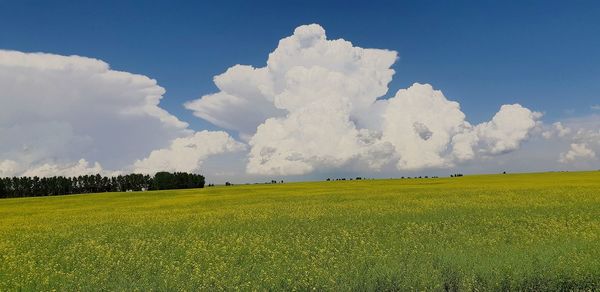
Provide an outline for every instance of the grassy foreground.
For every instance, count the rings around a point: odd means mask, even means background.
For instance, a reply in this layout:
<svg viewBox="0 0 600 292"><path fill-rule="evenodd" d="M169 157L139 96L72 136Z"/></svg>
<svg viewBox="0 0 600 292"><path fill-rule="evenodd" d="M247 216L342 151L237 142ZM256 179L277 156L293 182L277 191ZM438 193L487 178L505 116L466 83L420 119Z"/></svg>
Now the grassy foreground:
<svg viewBox="0 0 600 292"><path fill-rule="evenodd" d="M135 193L114 193L0 200L0 290L211 290L215 289L332 290L491 290L509 289L514 290L600 289L600 171L590 172L470 176L458 178L351 181L222 187L193 190Z"/></svg>

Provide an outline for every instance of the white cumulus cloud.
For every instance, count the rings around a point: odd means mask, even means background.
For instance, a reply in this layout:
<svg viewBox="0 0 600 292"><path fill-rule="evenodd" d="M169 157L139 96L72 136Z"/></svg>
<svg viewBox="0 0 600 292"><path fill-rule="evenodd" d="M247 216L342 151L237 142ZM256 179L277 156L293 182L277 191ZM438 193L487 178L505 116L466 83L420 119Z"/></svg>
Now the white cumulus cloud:
<svg viewBox="0 0 600 292"><path fill-rule="evenodd" d="M521 142L525 140L538 123L537 120L541 117L540 113L532 111L517 104L511 105L503 105L490 122L483 123L477 126L476 130L481 141L487 146L486 151L492 154L499 154L513 151L519 148Z"/></svg>
<svg viewBox="0 0 600 292"><path fill-rule="evenodd" d="M447 100L441 91L434 90L429 84L415 84L409 88L399 90L395 96L387 101L385 110L383 114L383 140L388 141L394 146L399 155L399 160L397 165L399 169L415 169L431 167L445 167L453 164L452 149L451 142L455 135L464 134L471 130L471 125L465 121L465 116L457 102ZM461 150L471 152L473 145L469 142L467 146L468 150ZM471 155L460 152L458 156L463 157ZM455 143L463 147L457 139Z"/></svg>
<svg viewBox="0 0 600 292"><path fill-rule="evenodd" d="M556 122L551 125L553 126L549 128L549 129L543 132L542 131L542 136L547 139L551 139L554 136L560 137L564 137L568 135L572 132L572 129L566 126L564 126L562 122Z"/></svg>
<svg viewBox="0 0 600 292"><path fill-rule="evenodd" d="M572 143L569 150L565 153L561 153L559 160L559 162L564 163L572 162L577 159L582 159L586 158L591 159L595 158L596 156L595 152L589 148L587 144L581 143Z"/></svg>
<svg viewBox="0 0 600 292"><path fill-rule="evenodd" d="M591 115L582 117L566 119L560 122L555 122L541 134L550 144L564 149L558 156L558 161L563 164L567 164L572 167L584 169L595 168L596 154L600 149L600 116L596 115Z"/></svg>
<svg viewBox="0 0 600 292"><path fill-rule="evenodd" d="M518 149L539 126L541 115L518 104L503 105L490 121L474 125L469 123L458 102L449 99L431 85L417 83L388 97L388 86L394 74L392 66L398 58L397 51L362 48L342 39L329 40L322 26L313 24L297 27L291 36L283 38L262 67L235 65L213 79L219 91L184 104L196 116L237 134L245 143L237 142L226 132L193 131L183 122L159 106L165 90L147 76L113 70L103 61L83 57L9 51L0 52L0 175L47 175L121 171L151 172L160 171L207 171L202 168L211 156L231 153L250 175L301 175L324 169L345 170L359 165L375 171L392 167L402 170L430 168L446 168L480 158L501 155ZM573 136L569 128L556 123L547 136ZM246 160L236 158L247 154Z"/></svg>
<svg viewBox="0 0 600 292"><path fill-rule="evenodd" d="M221 127L239 132L241 136L247 138L255 132L257 126L264 122L267 118L277 116L282 116L285 112L275 107L273 103L272 83L265 68L256 69L249 66L238 65L228 69L225 73L219 75L214 78L215 83L220 90L218 93L204 96L200 99L186 103L185 107L193 111L194 115Z"/></svg>
<svg viewBox="0 0 600 292"><path fill-rule="evenodd" d="M153 150L168 147L174 139L187 137L192 140L195 136L186 124L160 107L159 103L166 91L156 81L146 76L113 70L103 61L84 57L0 50L0 176L23 175L49 176L54 175L71 175L95 173L112 173L102 168L130 171L133 162L150 154L147 164L155 160ZM199 151L206 154L214 148L214 141L204 141L202 145L198 144ZM200 163L195 158L183 166L172 162L168 170L187 170L191 161ZM202 149L206 144L209 150Z"/></svg>
<svg viewBox="0 0 600 292"><path fill-rule="evenodd" d="M474 159L478 155L496 155L516 150L537 124L541 115L517 104L503 106L491 121L474 126L467 122L459 104L446 98L443 93L426 84L415 84L409 88L400 90L390 99L380 99L387 93L394 71L391 67L398 57L396 51L360 48L343 39L328 40L324 29L318 24L299 26L292 35L281 40L276 48L269 56L265 67L255 68L248 66L236 65L214 79L220 91L185 104L198 116L228 129L237 130L251 145L247 167L248 173L291 175L305 174L319 169L343 168L357 162L377 170L389 163L395 163L398 169L415 169L449 167L458 162ZM261 106L257 113L251 110L253 103Z"/></svg>
<svg viewBox="0 0 600 292"><path fill-rule="evenodd" d="M168 148L161 149L152 151L148 157L134 162L134 171L137 173L148 173L152 174L158 171L179 171L194 172L199 171L203 161L210 156L230 152L241 151L246 148L245 144L236 141L225 132L219 131L201 131L187 137L178 138L172 141Z"/></svg>
<svg viewBox="0 0 600 292"><path fill-rule="evenodd" d="M473 159L479 152L483 155L506 153L518 149L521 142L527 139L530 133L537 124L541 114L529 110L517 104L509 105L503 105L491 121L474 126L465 120L465 115L460 109L460 105L456 102L448 100L441 91L435 90L428 84L414 84L411 88L399 90L396 96L388 100L383 117L383 140L391 142L395 147L399 156L398 169L416 169L454 166L458 162Z"/></svg>

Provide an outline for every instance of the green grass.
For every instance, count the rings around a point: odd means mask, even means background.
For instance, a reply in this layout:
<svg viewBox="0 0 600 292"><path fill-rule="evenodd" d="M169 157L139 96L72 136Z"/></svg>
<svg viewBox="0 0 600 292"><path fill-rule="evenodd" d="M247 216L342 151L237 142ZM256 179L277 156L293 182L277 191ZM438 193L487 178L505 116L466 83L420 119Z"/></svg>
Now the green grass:
<svg viewBox="0 0 600 292"><path fill-rule="evenodd" d="M588 172L468 176L457 178L353 181L222 187L192 190L133 193L114 193L0 200L0 290L213 290L217 289L250 290L600 290L600 171Z"/></svg>

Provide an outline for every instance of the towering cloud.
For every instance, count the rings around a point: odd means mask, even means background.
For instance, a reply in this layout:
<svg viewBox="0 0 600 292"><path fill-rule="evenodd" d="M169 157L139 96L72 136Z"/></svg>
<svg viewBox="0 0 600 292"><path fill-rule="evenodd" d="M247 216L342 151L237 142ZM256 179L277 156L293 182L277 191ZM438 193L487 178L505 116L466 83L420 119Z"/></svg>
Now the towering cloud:
<svg viewBox="0 0 600 292"><path fill-rule="evenodd" d="M215 94L203 96L202 98L185 104L186 108L193 110L195 115L223 128L238 131L242 137L247 138L256 131L256 127L270 117L283 115L285 112L277 108L273 105L272 82L268 77L266 68L256 69L249 66L236 65L230 68L224 73L215 77L214 81L216 85L221 91Z"/></svg>
<svg viewBox="0 0 600 292"><path fill-rule="evenodd" d="M398 169L412 169L448 167L458 162L472 159L478 155L495 155L513 151L525 140L536 125L540 115L516 104L503 106L491 121L474 126L468 123L458 103L447 99L444 95L427 84L415 84L409 88L400 90L393 98L383 99L394 72L391 67L398 57L395 51L359 48L344 39L328 40L323 27L314 24L297 27L293 35L281 40L277 48L269 55L266 66L259 68L236 65L214 79L221 91L186 104L198 116L226 128L238 131L251 145L247 172L259 174L304 174L319 168L340 168L358 161L376 170L388 163L395 162ZM261 109L253 112L249 106L255 104Z"/></svg>
<svg viewBox="0 0 600 292"><path fill-rule="evenodd" d="M351 43L343 40L330 41L326 40L324 31L318 24L298 27L293 36L281 40L277 49L270 54L266 69L273 83L272 91L274 106L288 113L283 117L271 117L259 126L254 136L250 139L251 150L247 169L250 173L271 174L304 174L318 167L322 168L339 167L354 159L361 159L364 154L371 154L378 146L384 151L389 148L377 144L371 133L365 129L359 130L360 122L368 119L370 108L377 98L385 93L393 72L390 68L396 58L396 52L353 47ZM369 164L377 166L383 162L370 160ZM378 158L376 154L369 158Z"/></svg>
<svg viewBox="0 0 600 292"><path fill-rule="evenodd" d="M396 95L385 104L385 110L383 114L383 140L388 141L394 146L400 158L396 166L401 169L416 169L430 167L444 167L451 166L454 160L451 142L454 136L465 133L472 130L457 102L450 101L445 98L441 91L436 91L429 85L414 84L411 88L399 90ZM465 146L471 153L475 141L469 141L464 145L458 143L457 148ZM460 153L461 158L469 154Z"/></svg>
<svg viewBox="0 0 600 292"><path fill-rule="evenodd" d="M0 50L0 176L21 175L69 175L106 172L102 166L112 169L129 171L132 162L147 155L153 150L169 146L172 140L194 134L186 124L160 107L159 103L165 91L156 81L145 76L112 70L107 63L94 59L76 56L63 56L39 53L27 53Z"/></svg>
<svg viewBox="0 0 600 292"><path fill-rule="evenodd" d="M234 152L247 153L247 160L240 160L249 174L272 175L300 175L323 169L336 170L359 166L376 170L392 167L402 170L449 167L474 159L504 154L516 150L538 128L541 115L518 104L503 105L490 121L475 125L469 124L457 101L450 100L430 85L417 83L388 97L388 86L394 74L392 66L398 57L396 51L360 48L343 39L328 40L322 27L312 24L298 27L291 36L282 39L268 58L265 67L235 65L213 79L219 91L184 104L195 115L229 131L236 132L242 142L236 141L226 132L191 131L186 124L160 107L159 103L165 91L156 81L145 76L113 70L103 61L82 57L8 51L0 52L0 175L44 175L107 172L104 168L122 172L203 171L202 164L211 156ZM545 137L567 137L572 131L558 123L554 129L544 132ZM572 154L564 154L565 161L588 154L577 141Z"/></svg>

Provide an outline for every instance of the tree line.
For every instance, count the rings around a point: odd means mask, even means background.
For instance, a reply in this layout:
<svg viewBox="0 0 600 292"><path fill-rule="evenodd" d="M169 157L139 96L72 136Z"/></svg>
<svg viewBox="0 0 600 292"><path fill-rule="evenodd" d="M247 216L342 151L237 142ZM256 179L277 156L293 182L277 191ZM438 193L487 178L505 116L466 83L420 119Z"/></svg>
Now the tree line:
<svg viewBox="0 0 600 292"><path fill-rule="evenodd" d="M0 198L7 198L41 196L51 196L75 194L111 192L136 191L155 190L181 189L194 188L203 188L205 184L205 179L203 175L180 172L170 173L168 172L158 172L154 176L139 174L132 174L113 176L109 177L98 174L94 175L85 175L74 177L55 176L53 177L10 177L0 178Z"/></svg>

